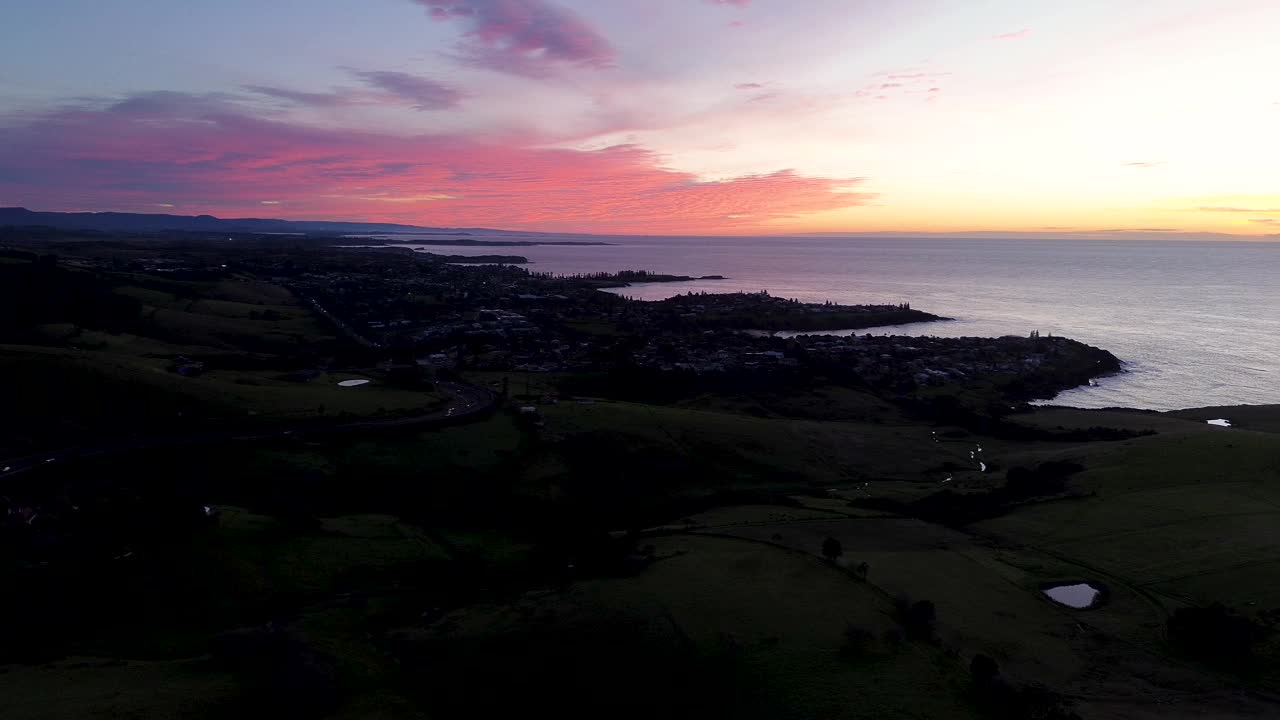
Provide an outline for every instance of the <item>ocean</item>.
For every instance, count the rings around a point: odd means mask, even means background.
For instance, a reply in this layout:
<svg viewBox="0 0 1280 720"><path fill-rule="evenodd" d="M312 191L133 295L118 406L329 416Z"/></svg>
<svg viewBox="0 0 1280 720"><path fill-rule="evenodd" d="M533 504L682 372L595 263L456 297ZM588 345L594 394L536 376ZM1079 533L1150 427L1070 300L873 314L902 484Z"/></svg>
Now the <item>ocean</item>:
<svg viewBox="0 0 1280 720"><path fill-rule="evenodd" d="M1280 403L1280 243L1156 241L802 238L606 237L607 246L542 246L511 248L421 246L428 252L474 255L497 253L526 255L532 270L569 273L643 269L679 275L724 275L726 280L636 285L617 292L644 301L687 292L767 291L774 295L814 302L865 303L911 303L911 307L953 318L954 322L922 324L870 330L882 334L957 336L1026 335L1032 331L1068 337L1110 350L1124 362L1125 372L1059 395L1053 403L1081 407L1117 406L1161 410L1223 405Z"/></svg>

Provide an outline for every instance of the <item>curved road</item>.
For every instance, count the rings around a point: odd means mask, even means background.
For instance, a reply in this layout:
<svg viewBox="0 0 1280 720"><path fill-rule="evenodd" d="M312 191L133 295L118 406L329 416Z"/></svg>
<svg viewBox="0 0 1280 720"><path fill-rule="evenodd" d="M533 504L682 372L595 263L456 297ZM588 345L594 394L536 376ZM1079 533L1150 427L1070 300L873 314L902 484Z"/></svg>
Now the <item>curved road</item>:
<svg viewBox="0 0 1280 720"><path fill-rule="evenodd" d="M0 479L6 479L45 465L66 461L103 457L130 452L235 442L248 442L309 435L332 435L421 426L446 426L479 419L495 409L498 403L498 395L485 388L460 382L437 382L437 388L452 396L452 401L444 407L419 415L382 420L365 420L334 424L309 423L264 430L210 432L170 436L163 436L91 446L71 447L28 456L0 461Z"/></svg>

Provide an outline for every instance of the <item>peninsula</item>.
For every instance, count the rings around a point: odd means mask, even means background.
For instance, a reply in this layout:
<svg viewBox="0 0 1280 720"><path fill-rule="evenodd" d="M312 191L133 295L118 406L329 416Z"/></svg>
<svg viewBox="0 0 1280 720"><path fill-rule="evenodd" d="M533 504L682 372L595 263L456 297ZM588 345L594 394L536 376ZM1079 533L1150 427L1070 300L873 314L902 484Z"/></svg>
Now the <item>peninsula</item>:
<svg viewBox="0 0 1280 720"><path fill-rule="evenodd" d="M748 330L810 332L860 329L925 322L945 321L951 319L911 308L909 303L889 305L843 305L831 302L811 303L772 296L766 290L756 293L735 293L723 294L693 293L678 295L661 302L672 315L691 324L705 328L726 328Z"/></svg>
<svg viewBox="0 0 1280 720"><path fill-rule="evenodd" d="M548 273L539 274L535 273L536 277L551 280L561 279L570 280L578 284L599 289L620 288L639 283L668 283L687 282L699 280L726 280L726 277L719 275L694 276L658 273L645 270L624 270L616 272L586 273L567 275L559 275Z"/></svg>
<svg viewBox="0 0 1280 720"><path fill-rule="evenodd" d="M492 247L523 247L546 246L610 246L615 244L601 241L528 240L478 240L462 238L445 239L407 238L401 239L394 236L398 233L385 233L389 237L373 239L384 239L388 242L401 243L422 246ZM343 238L349 240L366 240L371 239L362 235Z"/></svg>

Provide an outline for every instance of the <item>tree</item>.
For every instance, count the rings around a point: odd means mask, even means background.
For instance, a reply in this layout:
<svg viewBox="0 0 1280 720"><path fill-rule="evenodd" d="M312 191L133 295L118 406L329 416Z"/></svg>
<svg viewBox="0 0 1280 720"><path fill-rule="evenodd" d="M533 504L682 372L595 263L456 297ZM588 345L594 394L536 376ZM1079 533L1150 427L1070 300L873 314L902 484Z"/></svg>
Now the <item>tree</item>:
<svg viewBox="0 0 1280 720"><path fill-rule="evenodd" d="M1255 645L1265 638L1270 632L1269 628L1234 612L1219 602L1206 607L1179 608L1167 622L1169 637L1206 660L1241 662L1249 658Z"/></svg>
<svg viewBox="0 0 1280 720"><path fill-rule="evenodd" d="M932 637L936 620L936 610L934 604L928 600L920 600L910 605L905 614L904 623L909 634L915 637L924 638Z"/></svg>
<svg viewBox="0 0 1280 720"><path fill-rule="evenodd" d="M970 667L971 676L974 683L979 688L986 689L991 687L999 675L998 663L992 658L983 654L978 654L973 657Z"/></svg>
<svg viewBox="0 0 1280 720"><path fill-rule="evenodd" d="M841 544L836 538L828 537L823 541L822 548L822 553L824 557L833 563L843 555L843 549Z"/></svg>

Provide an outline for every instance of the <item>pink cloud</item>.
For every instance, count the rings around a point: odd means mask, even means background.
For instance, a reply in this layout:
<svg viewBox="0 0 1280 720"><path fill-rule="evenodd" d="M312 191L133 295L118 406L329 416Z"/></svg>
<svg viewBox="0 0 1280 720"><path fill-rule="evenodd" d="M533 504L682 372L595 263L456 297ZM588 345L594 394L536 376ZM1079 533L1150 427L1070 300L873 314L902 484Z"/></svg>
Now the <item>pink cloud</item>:
<svg viewBox="0 0 1280 720"><path fill-rule="evenodd" d="M743 83L739 83L734 85L735 88L741 90L760 89L765 87L763 84L755 82L745 82Z"/></svg>
<svg viewBox="0 0 1280 720"><path fill-rule="evenodd" d="M1031 31L1028 27L1014 32L1011 32L995 35L993 39L1000 40L1011 40L1023 38L1030 34Z"/></svg>
<svg viewBox="0 0 1280 720"><path fill-rule="evenodd" d="M432 18L443 21L457 20L467 25L466 39L460 49L459 59L468 64L504 72L528 76L547 75L558 65L598 68L611 67L616 54L609 42L575 12L543 0L411 0L426 8Z"/></svg>
<svg viewBox="0 0 1280 720"><path fill-rule="evenodd" d="M455 226L483 225L527 229L596 232L713 233L762 229L768 221L863 204L870 195L853 191L860 179L804 176L790 170L711 181L665 167L662 158L641 147L625 144L594 151L543 148L517 141L498 142L455 135L397 135L306 126L259 117L225 97L156 93L101 106L77 106L17 119L1 129L7 141L0 146L0 196L5 202L55 210L74 208L130 210L167 202L179 212L242 216L271 198L273 215L295 218L350 218Z"/></svg>
<svg viewBox="0 0 1280 720"><path fill-rule="evenodd" d="M709 0L712 4L721 5L726 5L740 7L746 7L750 4L751 0Z"/></svg>

